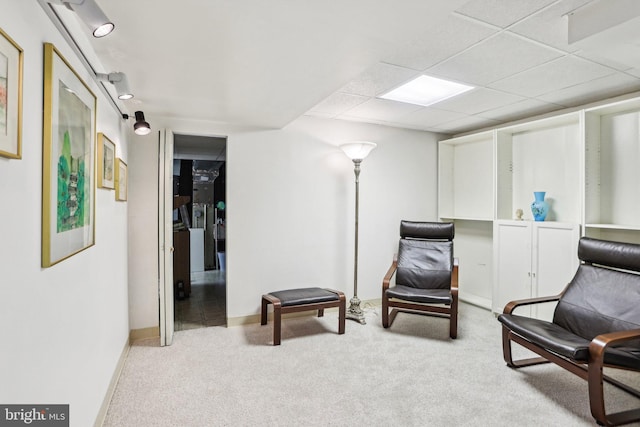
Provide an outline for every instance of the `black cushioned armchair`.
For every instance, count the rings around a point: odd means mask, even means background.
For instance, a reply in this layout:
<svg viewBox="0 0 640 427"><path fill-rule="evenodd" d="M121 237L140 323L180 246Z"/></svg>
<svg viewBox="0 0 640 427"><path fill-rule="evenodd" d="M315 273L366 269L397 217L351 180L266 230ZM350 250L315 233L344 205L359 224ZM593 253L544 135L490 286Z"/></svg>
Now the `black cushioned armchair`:
<svg viewBox="0 0 640 427"><path fill-rule="evenodd" d="M400 241L397 255L383 280L382 299L382 322L384 328L389 328L399 311L418 314L446 317L450 318L450 338L457 338L458 290L458 266L453 254L454 223L416 222L402 220L400 227ZM395 273L395 286L389 285Z"/></svg>
<svg viewBox="0 0 640 427"><path fill-rule="evenodd" d="M640 398L640 392L626 384L604 375L603 367L611 367L640 372L640 245L607 241L584 237L579 241L578 254L581 263L574 277L560 295L509 302L498 319L502 324L503 356L508 366L515 368L548 362L553 362L588 381L588 392L592 416L602 425L618 425L640 420L640 408L608 415L605 411L603 380L608 382L632 395ZM521 316L513 313L518 307L557 300L552 322ZM513 360L511 349L512 340L542 356L528 359Z"/></svg>

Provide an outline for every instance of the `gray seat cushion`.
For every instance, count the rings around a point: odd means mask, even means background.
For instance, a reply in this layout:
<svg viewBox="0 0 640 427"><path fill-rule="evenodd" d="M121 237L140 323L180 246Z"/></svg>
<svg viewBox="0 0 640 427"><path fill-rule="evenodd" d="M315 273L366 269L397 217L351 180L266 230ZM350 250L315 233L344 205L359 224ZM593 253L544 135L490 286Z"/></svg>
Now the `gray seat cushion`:
<svg viewBox="0 0 640 427"><path fill-rule="evenodd" d="M313 287L309 288L305 288L293 289L271 292L269 294L279 299L282 307L291 306L336 301L340 299L336 293L317 287Z"/></svg>

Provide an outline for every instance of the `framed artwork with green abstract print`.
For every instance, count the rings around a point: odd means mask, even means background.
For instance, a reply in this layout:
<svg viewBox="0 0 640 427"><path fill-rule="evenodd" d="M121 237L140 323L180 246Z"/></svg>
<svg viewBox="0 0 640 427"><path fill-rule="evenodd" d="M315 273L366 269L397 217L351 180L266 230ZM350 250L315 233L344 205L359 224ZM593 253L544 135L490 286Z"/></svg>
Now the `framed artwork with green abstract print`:
<svg viewBox="0 0 640 427"><path fill-rule="evenodd" d="M56 48L51 43L44 43L44 113L43 136L42 257L42 267L49 267L82 251L95 244L95 173L96 97L86 84Z"/></svg>

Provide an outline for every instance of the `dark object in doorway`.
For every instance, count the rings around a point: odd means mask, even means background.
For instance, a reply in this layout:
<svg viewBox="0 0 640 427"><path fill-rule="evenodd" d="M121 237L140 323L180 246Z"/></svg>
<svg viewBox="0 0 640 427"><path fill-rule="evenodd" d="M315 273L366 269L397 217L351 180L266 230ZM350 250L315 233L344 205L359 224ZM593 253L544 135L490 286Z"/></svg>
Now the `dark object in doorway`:
<svg viewBox="0 0 640 427"><path fill-rule="evenodd" d="M177 292L176 293L176 297L178 300L182 300L185 299L185 291L184 282L182 281L178 281L176 285Z"/></svg>

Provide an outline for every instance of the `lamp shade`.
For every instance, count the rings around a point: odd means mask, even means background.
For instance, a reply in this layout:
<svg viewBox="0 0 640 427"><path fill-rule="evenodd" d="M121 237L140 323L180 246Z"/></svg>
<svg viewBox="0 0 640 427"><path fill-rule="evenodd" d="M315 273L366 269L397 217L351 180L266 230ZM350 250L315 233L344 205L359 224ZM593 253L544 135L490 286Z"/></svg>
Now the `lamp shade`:
<svg viewBox="0 0 640 427"><path fill-rule="evenodd" d="M355 142L346 143L339 146L348 157L352 160L364 160L373 149L378 145L372 142L364 141L353 141Z"/></svg>

